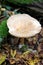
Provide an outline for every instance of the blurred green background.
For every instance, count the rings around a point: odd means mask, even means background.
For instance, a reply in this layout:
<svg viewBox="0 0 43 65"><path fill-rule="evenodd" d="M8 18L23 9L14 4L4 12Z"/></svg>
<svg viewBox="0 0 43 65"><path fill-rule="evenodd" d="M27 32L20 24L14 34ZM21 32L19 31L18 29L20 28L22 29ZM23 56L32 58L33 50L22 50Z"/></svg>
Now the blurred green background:
<svg viewBox="0 0 43 65"><path fill-rule="evenodd" d="M29 4L35 2L33 1L38 2L43 2L43 0L0 0L2 3L11 2L9 3L18 4Z"/></svg>
<svg viewBox="0 0 43 65"><path fill-rule="evenodd" d="M43 0L6 0L13 3L16 3L27 4L31 3L35 1L40 2L38 1L42 2Z"/></svg>

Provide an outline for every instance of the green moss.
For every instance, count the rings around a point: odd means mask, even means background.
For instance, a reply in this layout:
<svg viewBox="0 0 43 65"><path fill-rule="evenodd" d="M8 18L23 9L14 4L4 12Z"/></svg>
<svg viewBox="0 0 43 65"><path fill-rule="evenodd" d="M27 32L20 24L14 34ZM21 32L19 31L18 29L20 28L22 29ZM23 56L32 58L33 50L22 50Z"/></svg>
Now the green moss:
<svg viewBox="0 0 43 65"><path fill-rule="evenodd" d="M0 25L0 38L3 38L7 36L8 32L7 24L7 20L3 20L1 24Z"/></svg>

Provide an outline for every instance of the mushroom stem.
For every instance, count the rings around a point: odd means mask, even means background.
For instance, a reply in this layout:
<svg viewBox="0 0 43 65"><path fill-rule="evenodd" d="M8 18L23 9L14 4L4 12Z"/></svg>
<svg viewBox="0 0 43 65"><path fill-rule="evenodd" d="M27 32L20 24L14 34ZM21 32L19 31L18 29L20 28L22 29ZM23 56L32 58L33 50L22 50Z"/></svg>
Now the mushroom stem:
<svg viewBox="0 0 43 65"><path fill-rule="evenodd" d="M20 38L20 44L24 44L24 38Z"/></svg>

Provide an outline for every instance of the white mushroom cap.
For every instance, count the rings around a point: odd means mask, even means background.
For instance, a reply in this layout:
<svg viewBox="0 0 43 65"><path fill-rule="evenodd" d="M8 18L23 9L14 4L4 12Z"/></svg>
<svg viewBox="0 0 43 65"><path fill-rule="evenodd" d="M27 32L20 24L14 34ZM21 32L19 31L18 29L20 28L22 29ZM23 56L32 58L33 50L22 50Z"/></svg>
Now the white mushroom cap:
<svg viewBox="0 0 43 65"><path fill-rule="evenodd" d="M38 33L40 32L41 28L41 26L39 22L34 18L27 14L15 14L17 15L12 15L7 21L7 25L9 29L9 33L14 36L19 37L29 37L33 36Z"/></svg>

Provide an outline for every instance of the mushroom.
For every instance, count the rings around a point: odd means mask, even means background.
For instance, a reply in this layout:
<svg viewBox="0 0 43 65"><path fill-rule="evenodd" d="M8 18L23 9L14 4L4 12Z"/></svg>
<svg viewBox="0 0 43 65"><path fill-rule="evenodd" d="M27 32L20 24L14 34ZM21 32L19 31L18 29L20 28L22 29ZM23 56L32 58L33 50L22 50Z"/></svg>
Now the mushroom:
<svg viewBox="0 0 43 65"><path fill-rule="evenodd" d="M38 22L39 21L27 14L15 14L17 15L12 15L7 21L7 25L9 29L9 33L14 36L17 37L22 38L22 39L34 36L40 32L41 30L41 24Z"/></svg>

